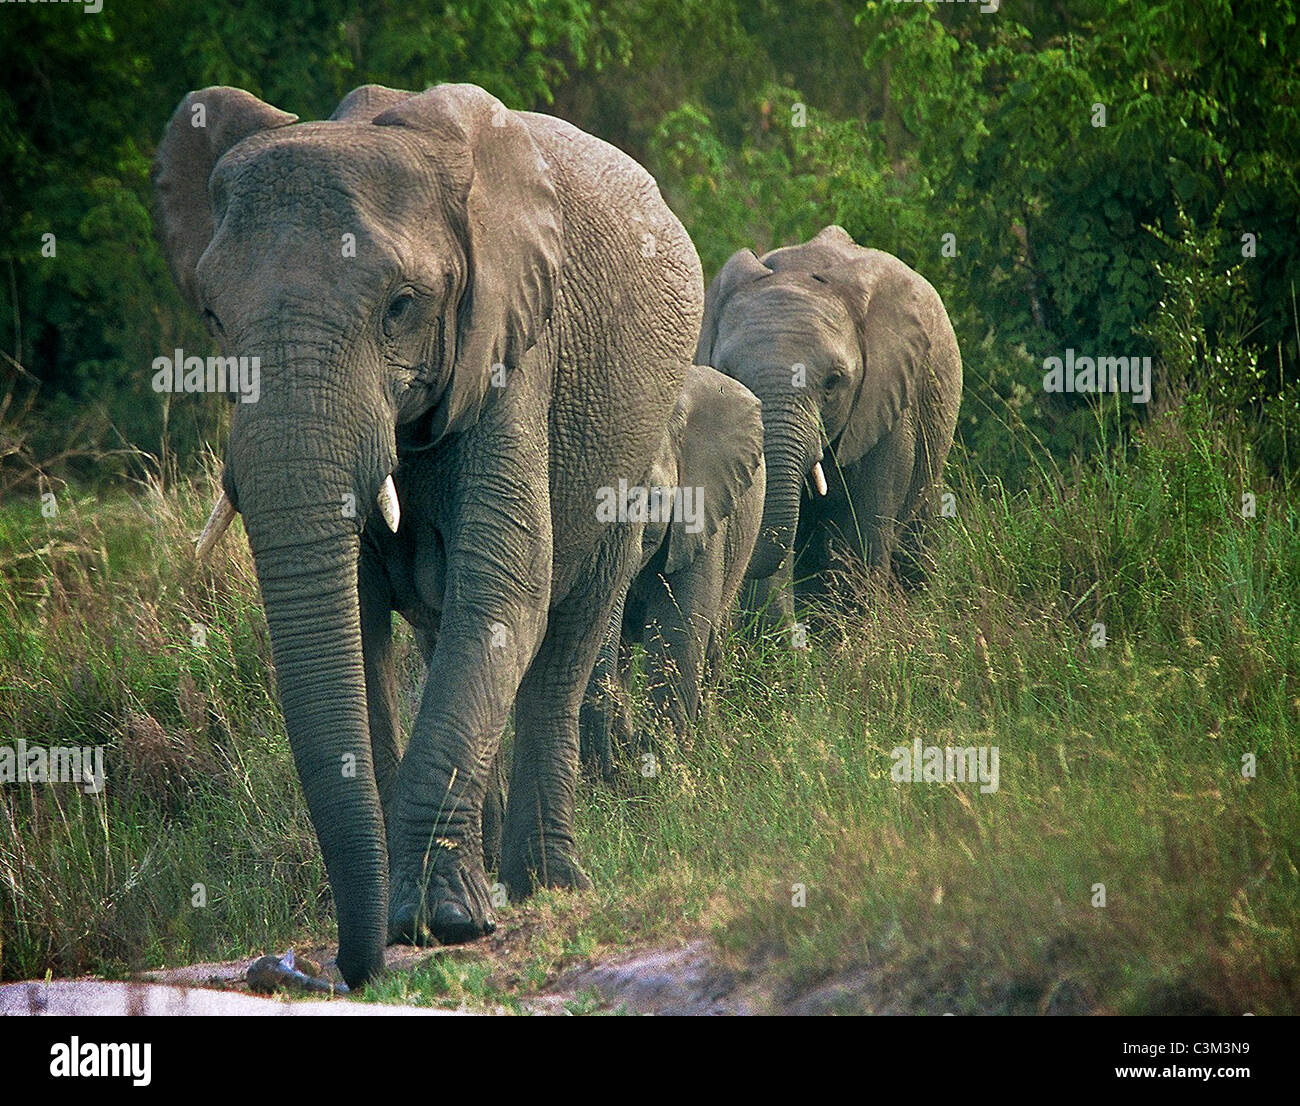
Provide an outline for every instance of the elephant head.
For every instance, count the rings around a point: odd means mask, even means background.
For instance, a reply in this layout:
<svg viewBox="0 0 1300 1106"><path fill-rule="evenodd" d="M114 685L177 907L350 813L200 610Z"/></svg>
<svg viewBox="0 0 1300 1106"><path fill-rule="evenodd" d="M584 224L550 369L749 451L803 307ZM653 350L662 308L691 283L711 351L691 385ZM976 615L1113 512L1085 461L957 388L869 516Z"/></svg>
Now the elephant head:
<svg viewBox="0 0 1300 1106"><path fill-rule="evenodd" d="M372 767L359 624L357 578L360 533L378 499L384 520L396 531L401 517L391 477L401 449L421 449L472 425L491 396L493 375L515 371L549 319L561 253L561 217L549 170L524 126L492 96L472 85L444 85L417 95L371 86L353 91L328 121L304 123L236 88L214 87L186 95L167 126L154 167L157 230L174 279L227 355L260 359L260 398L235 405L220 502L202 541L209 545L237 510L243 516L265 605L286 729L331 881L339 922L339 969L351 985L381 969L388 922L385 829Z"/></svg>
<svg viewBox="0 0 1300 1106"><path fill-rule="evenodd" d="M790 560L806 481L819 496L828 492L822 463L827 449L840 470L861 460L892 427L919 391L928 349L930 320L924 281L891 255L858 247L841 227L829 226L806 244L771 251L760 258L747 248L733 254L708 289L696 359L742 381L762 402L767 485L762 526L748 575L757 579L772 575Z"/></svg>
<svg viewBox="0 0 1300 1106"><path fill-rule="evenodd" d="M706 366L692 366L671 415L649 481L652 486L674 488L690 493L690 516L678 511L662 528L648 527L643 548L664 549L663 573L673 576L699 557L763 469L761 409L756 397L738 382Z"/></svg>

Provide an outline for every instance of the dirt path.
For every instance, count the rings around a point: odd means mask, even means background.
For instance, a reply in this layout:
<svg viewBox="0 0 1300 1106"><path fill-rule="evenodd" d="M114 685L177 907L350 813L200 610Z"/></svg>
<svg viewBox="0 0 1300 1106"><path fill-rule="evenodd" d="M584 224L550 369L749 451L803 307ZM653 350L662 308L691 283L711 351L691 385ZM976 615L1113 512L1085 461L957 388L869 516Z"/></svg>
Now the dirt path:
<svg viewBox="0 0 1300 1106"><path fill-rule="evenodd" d="M536 993L517 996L524 1012L541 1015L620 1012L643 1015L749 1015L771 1013L834 1013L846 1008L876 1007L871 981L859 975L836 980L803 995L775 994L758 970L729 968L709 940L701 938L677 947L655 947L627 951L566 970ZM18 983L0 986L0 1014L286 1015L495 1014L505 1010L464 1008L454 1010L356 1001L342 996L331 998L254 995L245 980L251 958L142 972L129 982L114 982L91 979ZM391 947L386 960L390 971L414 968L448 951ZM327 966L336 950L328 946L301 950L299 955Z"/></svg>
<svg viewBox="0 0 1300 1106"><path fill-rule="evenodd" d="M533 1001L538 1013L560 1012L567 1003L580 1003L592 998L599 1009L623 1009L630 1013L665 1015L746 1015L760 1012L768 1003L756 988L746 986L743 977L719 963L710 942L700 939L678 948L653 948L629 952L564 974Z"/></svg>
<svg viewBox="0 0 1300 1106"><path fill-rule="evenodd" d="M395 946L386 951L389 973L409 971L440 957L484 964L495 985L487 994L506 995L513 1011L532 1014L621 1013L644 1015L711 1015L940 1014L952 1011L942 988L907 986L917 972L857 966L798 989L789 986L771 963L758 959L740 965L722 954L712 941L702 936L681 944L614 951L565 969L538 987L525 985L520 964L528 939L526 924L468 947L423 949ZM316 1014L345 1015L432 1014L489 1015L513 1012L486 999L468 1000L458 1009L366 1002L344 996L254 995L245 979L254 957L231 961L199 963L177 968L143 972L123 983L92 979L18 983L0 986L0 1014ZM1072 977L1066 976L1047 989L1014 979L991 980L980 1012L992 1014L1094 1014L1110 1012ZM309 972L339 982L332 965L334 946L299 947L297 957ZM1169 1012L1213 1012L1176 995Z"/></svg>
<svg viewBox="0 0 1300 1106"><path fill-rule="evenodd" d="M492 1014L499 1010L447 1010L354 1001L344 997L304 999L280 994L265 997L252 994L245 977L252 958L199 964L145 972L126 982L80 979L48 982L32 981L0 986L0 1014L101 1015L113 1014L176 1015L291 1015ZM770 999L736 973L721 964L710 942L700 939L679 947L629 951L566 971L537 994L519 996L524 1011L541 1015L568 1013L576 1007L585 1011L667 1015L753 1014L770 1007ZM390 971L414 968L445 951L389 948L386 962ZM299 955L323 965L326 978L335 949L327 946L300 950Z"/></svg>
<svg viewBox="0 0 1300 1106"><path fill-rule="evenodd" d="M0 986L0 1015L103 1016L143 1015L147 1016L318 1015L334 1016L453 1015L464 1012L406 1006L393 1006L337 1000L319 1001L289 1001L280 996L264 998L236 991L136 981L114 982L91 980L25 982Z"/></svg>

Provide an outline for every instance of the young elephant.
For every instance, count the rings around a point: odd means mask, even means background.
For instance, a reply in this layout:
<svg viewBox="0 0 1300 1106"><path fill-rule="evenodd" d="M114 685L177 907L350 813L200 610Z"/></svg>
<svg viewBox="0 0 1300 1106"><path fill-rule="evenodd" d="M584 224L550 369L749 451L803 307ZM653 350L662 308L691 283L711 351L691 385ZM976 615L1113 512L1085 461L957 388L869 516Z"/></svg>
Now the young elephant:
<svg viewBox="0 0 1300 1106"><path fill-rule="evenodd" d="M579 722L583 763L608 779L613 775L612 737L617 735L626 746L632 739L627 703L631 645L640 640L645 650L648 688L657 722L680 734L696 718L705 670L716 667L721 639L758 535L766 486L760 403L746 387L710 368L697 366L690 369L647 480L652 518L644 522L640 568L611 618L610 631L591 677ZM654 508L655 502L672 506L671 514Z"/></svg>
<svg viewBox="0 0 1300 1106"><path fill-rule="evenodd" d="M762 401L767 485L762 530L747 577L756 582L746 600L779 624L793 616L793 579L802 593L818 594L837 550L857 562L894 572L905 585L923 581L925 529L933 513L941 470L952 442L962 389L962 366L955 335L939 295L927 281L890 254L857 246L840 226L829 226L804 244L774 250L759 258L746 248L733 255L709 287L696 358L745 383Z"/></svg>

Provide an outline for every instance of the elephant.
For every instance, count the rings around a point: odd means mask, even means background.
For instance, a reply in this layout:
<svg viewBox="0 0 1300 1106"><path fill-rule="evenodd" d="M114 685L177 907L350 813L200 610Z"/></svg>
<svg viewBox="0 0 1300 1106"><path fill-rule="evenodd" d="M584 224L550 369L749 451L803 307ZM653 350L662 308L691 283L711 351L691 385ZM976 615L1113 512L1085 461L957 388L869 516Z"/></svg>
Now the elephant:
<svg viewBox="0 0 1300 1106"><path fill-rule="evenodd" d="M471 941L495 928L483 858L484 800L510 710L516 727L497 878L516 899L537 887L589 888L573 840L580 703L620 589L640 554L637 528L598 519L596 489L645 477L686 376L703 306L702 271L693 245L647 171L619 150L555 117L512 110L474 84L441 84L416 94L369 84L349 93L328 120L304 122L240 89L214 86L186 95L165 130L152 170L158 238L181 294L201 315L225 355L260 358L260 398L234 405L218 500L198 545L203 555L238 512L250 544L266 616L284 725L333 891L339 931L338 970L351 986L382 972L385 944ZM419 710L404 752L398 733L393 613L398 612L432 643Z"/></svg>
<svg viewBox="0 0 1300 1106"><path fill-rule="evenodd" d="M927 532L936 509L941 472L953 440L962 389L962 365L956 337L940 297L924 278L889 253L858 246L843 228L831 224L805 243L772 250L760 258L747 248L734 253L708 287L696 359L744 383L762 401L767 488L760 536L747 575L745 605L764 614L767 627L789 627L796 595L836 600L830 577L837 558L878 569L910 589L925 581Z"/></svg>
<svg viewBox="0 0 1300 1106"><path fill-rule="evenodd" d="M721 643L758 535L766 487L761 408L758 400L744 385L706 366L691 367L649 474L644 527L639 568L611 615L610 630L591 677L580 717L581 757L590 770L608 780L613 778L615 736L626 748L632 744L629 698L631 648L635 641L644 644L648 688L656 720L680 735L696 719L706 674L717 670ZM652 745L646 737L639 744L644 751ZM667 501L673 510L654 507Z"/></svg>

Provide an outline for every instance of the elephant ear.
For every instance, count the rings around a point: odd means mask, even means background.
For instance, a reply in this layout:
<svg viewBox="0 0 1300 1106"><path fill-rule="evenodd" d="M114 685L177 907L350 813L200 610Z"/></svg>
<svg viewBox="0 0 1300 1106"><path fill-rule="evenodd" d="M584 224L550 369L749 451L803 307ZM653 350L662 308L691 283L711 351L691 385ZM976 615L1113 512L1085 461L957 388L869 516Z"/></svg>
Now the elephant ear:
<svg viewBox="0 0 1300 1106"><path fill-rule="evenodd" d="M904 410L917 400L927 367L936 294L925 280L892 255L875 250L859 250L859 259L813 274L813 278L829 285L844 297L857 327L863 367L858 393L845 427L834 447L838 464L851 464L866 455L895 425Z"/></svg>
<svg viewBox="0 0 1300 1106"><path fill-rule="evenodd" d="M677 487L692 490L694 511L688 520L681 511L675 513L668 532L665 574L675 573L697 557L753 483L763 457L763 431L760 402L743 384L713 369L693 365L669 422L668 440L677 460Z"/></svg>
<svg viewBox="0 0 1300 1106"><path fill-rule="evenodd" d="M771 270L758 259L751 249L745 248L734 253L707 288L700 335L695 356L696 365L711 365L719 321L726 303L738 288L772 274Z"/></svg>
<svg viewBox="0 0 1300 1106"><path fill-rule="evenodd" d="M187 302L199 309L195 267L212 238L214 227L207 183L216 164L229 149L255 133L296 123L298 116L277 109L245 91L231 87L217 86L191 92L183 99L167 125L152 168L156 231L172 276Z"/></svg>
<svg viewBox="0 0 1300 1106"><path fill-rule="evenodd" d="M451 374L422 432L431 442L475 424L497 363L513 372L551 318L563 255L562 216L551 172L523 119L481 88L465 84L439 85L388 108L373 120L376 125L408 128L426 135L435 147L440 170L462 194L458 198L467 266L467 287L457 315Z"/></svg>

